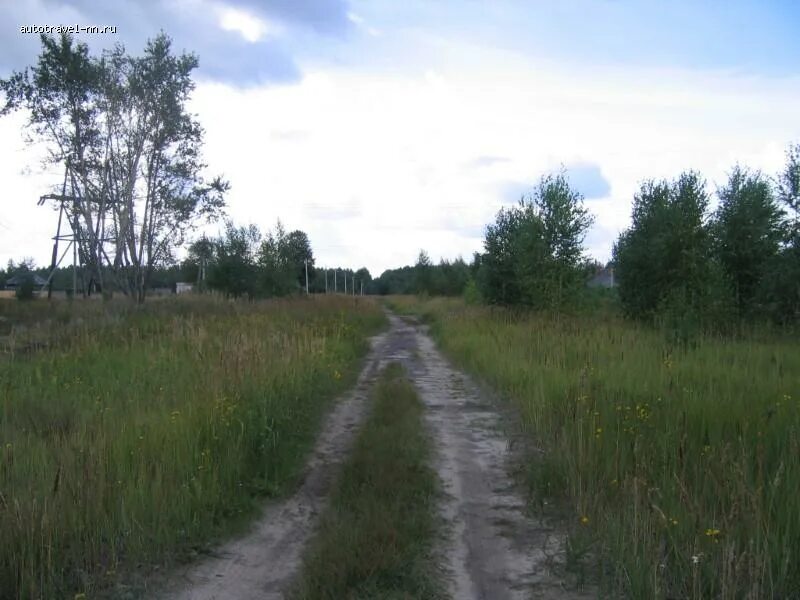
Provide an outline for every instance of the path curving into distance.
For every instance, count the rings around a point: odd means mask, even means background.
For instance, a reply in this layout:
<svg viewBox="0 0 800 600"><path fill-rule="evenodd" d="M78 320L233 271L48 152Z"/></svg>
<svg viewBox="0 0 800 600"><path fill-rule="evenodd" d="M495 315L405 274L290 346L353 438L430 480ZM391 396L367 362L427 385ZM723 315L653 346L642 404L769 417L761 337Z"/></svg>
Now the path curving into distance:
<svg viewBox="0 0 800 600"><path fill-rule="evenodd" d="M564 563L564 533L530 518L525 512L525 500L509 473L508 441L502 430L502 418L494 402L461 371L453 367L436 348L425 327L411 319L389 314L390 329L371 339L371 348L355 388L338 401L327 419L308 464L302 485L293 495L268 506L249 534L222 546L214 556L180 571L167 588L164 600L235 600L280 599L302 567L302 551L312 535L332 484L365 415L371 388L383 368L393 361L402 363L426 407L426 421L435 446L434 466L444 488L440 504L444 533L438 548L451 597L458 600L574 599L592 596L567 590L550 566Z"/></svg>

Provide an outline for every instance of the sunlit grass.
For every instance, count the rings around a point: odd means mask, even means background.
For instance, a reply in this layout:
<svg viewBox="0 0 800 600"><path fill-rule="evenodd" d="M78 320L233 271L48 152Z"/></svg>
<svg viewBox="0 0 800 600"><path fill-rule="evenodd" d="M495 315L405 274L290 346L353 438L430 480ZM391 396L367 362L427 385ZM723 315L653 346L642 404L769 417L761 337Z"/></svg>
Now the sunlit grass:
<svg viewBox="0 0 800 600"><path fill-rule="evenodd" d="M378 329L384 318L374 303L327 298L310 301L235 303L202 299L154 302L140 310L74 306L94 318L64 318L71 323L69 336L62 335L46 349L0 358L0 597L53 598L100 589L137 565L176 560L253 512L254 497L280 493L295 479L330 399L350 383L366 347L366 335Z"/></svg>
<svg viewBox="0 0 800 600"><path fill-rule="evenodd" d="M529 476L535 504L558 498L568 507L572 560L592 569L607 588L634 598L800 598L800 345L786 340L704 338L688 349L669 345L663 333L612 318L554 317L510 313L499 309L469 308L456 300L421 302L408 298L393 301L406 310L428 314L436 340L455 360L503 393L517 407L525 428L543 453L531 458Z"/></svg>

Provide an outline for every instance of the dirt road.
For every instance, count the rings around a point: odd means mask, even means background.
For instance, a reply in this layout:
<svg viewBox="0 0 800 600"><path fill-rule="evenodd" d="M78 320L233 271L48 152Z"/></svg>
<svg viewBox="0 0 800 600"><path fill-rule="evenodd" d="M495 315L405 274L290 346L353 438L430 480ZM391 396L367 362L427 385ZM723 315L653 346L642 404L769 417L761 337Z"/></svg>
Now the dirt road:
<svg viewBox="0 0 800 600"><path fill-rule="evenodd" d="M310 538L339 465L343 460L365 414L370 388L383 367L393 361L402 362L427 408L426 417L436 449L435 465L444 489L441 506L445 532L439 548L451 596L457 600L537 598L587 598L564 589L559 579L551 574L551 563L563 561L563 534L533 521L524 513L525 502L508 473L508 443L501 428L502 420L493 404L464 373L452 367L436 348L422 325L390 314L390 330L372 339L371 349L355 389L339 401L326 422L309 463L303 483L294 495L268 508L247 537L228 543L212 558L186 569L176 578L165 597L170 600L239 600L283 598L283 592L299 570L304 545Z"/></svg>

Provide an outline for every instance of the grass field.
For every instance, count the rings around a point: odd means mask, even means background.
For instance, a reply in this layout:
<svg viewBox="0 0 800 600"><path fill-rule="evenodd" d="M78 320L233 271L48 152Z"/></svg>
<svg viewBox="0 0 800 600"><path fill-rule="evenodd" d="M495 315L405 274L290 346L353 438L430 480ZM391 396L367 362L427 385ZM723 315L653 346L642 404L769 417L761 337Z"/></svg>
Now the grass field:
<svg viewBox="0 0 800 600"><path fill-rule="evenodd" d="M140 309L124 303L61 303L49 312L46 302L0 304L4 353L0 359L0 598L62 598L114 589L137 573L190 556L214 537L230 531L252 514L256 497L281 493L296 477L331 398L351 383L367 346L365 337L379 328L385 319L375 303L342 298L246 303L197 298L153 301Z"/></svg>
<svg viewBox="0 0 800 600"><path fill-rule="evenodd" d="M406 380L401 365L393 364L386 369L375 389L373 409L338 480L329 508L323 516L317 537L307 552L301 579L293 595L294 600L317 600L403 598L433 600L444 596L431 553L436 527L436 510L437 478L429 464L431 450L423 420L424 408L411 383Z"/></svg>
<svg viewBox="0 0 800 600"><path fill-rule="evenodd" d="M611 317L553 317L466 306L459 300L396 298L392 302L398 309L427 315L438 343L455 361L508 397L517 410L533 445L528 472L533 504L566 507L570 533L570 555L573 568L584 569L613 597L654 598L800 598L800 345L795 341L761 338L743 339L701 338L688 347L670 345L663 333Z"/></svg>

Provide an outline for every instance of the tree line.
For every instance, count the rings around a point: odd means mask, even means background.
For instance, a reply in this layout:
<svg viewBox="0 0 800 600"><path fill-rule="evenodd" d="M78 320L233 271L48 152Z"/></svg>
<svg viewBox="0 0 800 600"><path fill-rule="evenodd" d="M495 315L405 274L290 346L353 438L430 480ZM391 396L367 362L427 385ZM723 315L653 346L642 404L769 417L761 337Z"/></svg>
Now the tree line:
<svg viewBox="0 0 800 600"><path fill-rule="evenodd" d="M613 257L608 266L614 269L620 305L625 314L633 318L688 327L724 327L735 322L768 320L783 324L800 320L800 145L792 145L787 152L786 165L775 178L739 165L733 168L726 183L716 191L717 207L711 211L712 197L701 174L687 170L673 180L644 180L634 198L630 227L621 233L613 248ZM544 177L530 195L522 198L517 206L501 209L486 230L483 253L476 254L470 269L474 277L465 287L488 304L562 310L580 306L588 291L585 282L596 266L585 254L584 237L593 220L580 194L571 188L565 172Z"/></svg>
<svg viewBox="0 0 800 600"><path fill-rule="evenodd" d="M645 181L634 198L631 225L619 238L614 247L613 260L616 266L621 304L625 312L632 317L648 319L663 317L710 326L721 325L731 321L769 319L779 323L796 322L800 316L800 228L798 224L798 206L800 198L800 144L788 149L785 168L774 179L741 166L733 167L726 183L717 190L718 206L712 211L705 181L697 172L685 172L672 181Z"/></svg>

